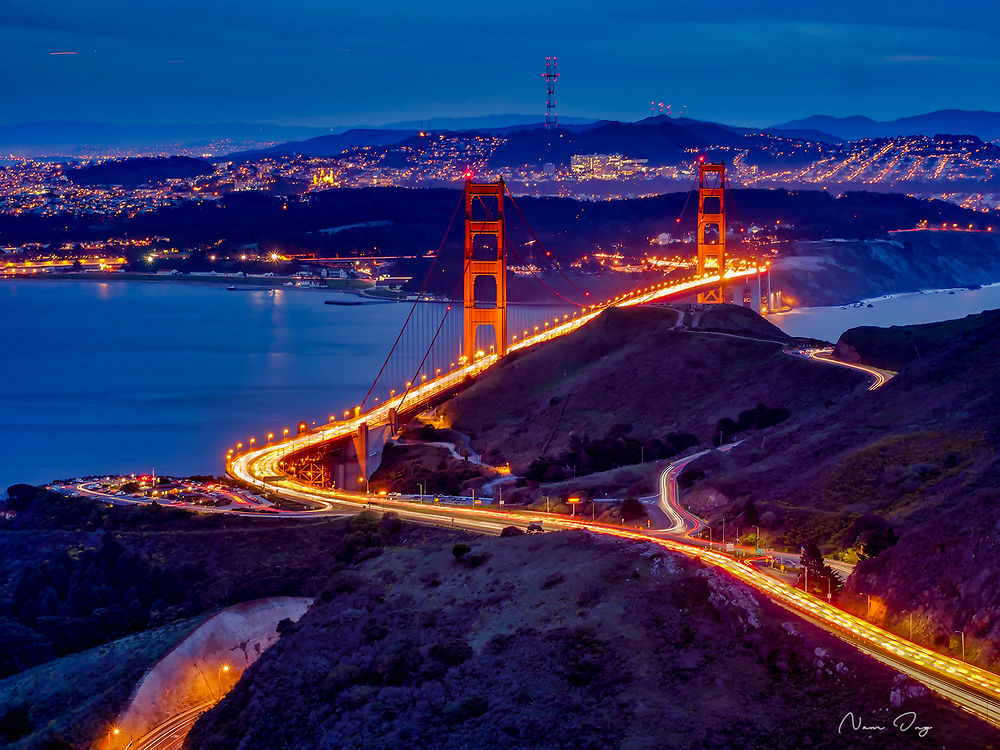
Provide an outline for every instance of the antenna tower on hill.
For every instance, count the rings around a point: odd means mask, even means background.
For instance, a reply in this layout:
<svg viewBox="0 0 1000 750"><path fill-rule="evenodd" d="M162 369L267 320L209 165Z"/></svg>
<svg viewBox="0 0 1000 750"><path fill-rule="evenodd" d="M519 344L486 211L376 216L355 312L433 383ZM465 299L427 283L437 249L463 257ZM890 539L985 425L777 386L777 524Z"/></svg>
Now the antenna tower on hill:
<svg viewBox="0 0 1000 750"><path fill-rule="evenodd" d="M557 127L557 117L555 97L555 88L556 80L559 76L557 69L557 58L554 56L550 57L546 57L544 78L546 82L546 91L547 95L545 121L546 130L550 132L553 128Z"/></svg>

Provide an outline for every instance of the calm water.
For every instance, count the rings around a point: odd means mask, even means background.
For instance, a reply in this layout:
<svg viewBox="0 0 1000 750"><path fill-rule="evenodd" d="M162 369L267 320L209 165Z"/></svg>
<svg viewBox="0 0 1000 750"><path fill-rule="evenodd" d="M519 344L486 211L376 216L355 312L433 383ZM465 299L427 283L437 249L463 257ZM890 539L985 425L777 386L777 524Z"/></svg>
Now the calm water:
<svg viewBox="0 0 1000 750"><path fill-rule="evenodd" d="M323 305L334 293L284 290L230 292L218 287L164 282L0 282L0 490L15 482L39 482L88 474L155 470L165 474L221 473L225 450L237 441L294 426L299 420L320 421L361 401L408 312L408 305L393 304L347 307ZM907 324L954 318L1000 306L1000 285L972 291L922 293L872 300L873 308L805 308L770 318L790 334L834 340L851 326Z"/></svg>
<svg viewBox="0 0 1000 750"><path fill-rule="evenodd" d="M868 325L877 326L908 325L960 318L986 310L1000 308L1000 285L992 285L976 290L936 290L898 295L891 297L865 300L860 307L826 307L802 308L768 317L770 321L792 336L810 337L836 342L842 332L852 327Z"/></svg>
<svg viewBox="0 0 1000 750"><path fill-rule="evenodd" d="M297 420L322 420L361 401L408 311L407 305L387 304L347 307L323 305L334 293L284 290L231 292L219 287L166 282L0 282L0 442L0 490L17 481L34 482L104 472L221 473L225 449L239 440L295 427Z"/></svg>

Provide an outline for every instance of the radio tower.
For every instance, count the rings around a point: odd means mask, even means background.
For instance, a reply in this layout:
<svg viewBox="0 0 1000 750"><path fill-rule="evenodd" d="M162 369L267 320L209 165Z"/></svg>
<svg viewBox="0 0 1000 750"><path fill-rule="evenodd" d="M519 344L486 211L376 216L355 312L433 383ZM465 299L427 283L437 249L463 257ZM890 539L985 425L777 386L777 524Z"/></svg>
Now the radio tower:
<svg viewBox="0 0 1000 750"><path fill-rule="evenodd" d="M550 57L546 57L544 78L546 82L546 90L547 96L545 122L546 131L550 133L553 128L557 127L557 118L555 96L555 86L556 80L559 76L557 69L557 58L554 56Z"/></svg>

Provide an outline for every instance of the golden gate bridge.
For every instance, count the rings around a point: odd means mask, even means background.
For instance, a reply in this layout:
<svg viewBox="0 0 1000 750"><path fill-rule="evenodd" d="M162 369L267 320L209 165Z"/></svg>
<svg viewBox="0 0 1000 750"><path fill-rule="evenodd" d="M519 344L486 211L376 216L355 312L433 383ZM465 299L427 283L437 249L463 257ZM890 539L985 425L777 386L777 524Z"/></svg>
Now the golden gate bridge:
<svg viewBox="0 0 1000 750"><path fill-rule="evenodd" d="M567 275L534 233L504 182L478 183L468 179L439 247L389 353L360 403L318 427L303 420L293 432L284 428L278 440L270 431L259 443L254 436L226 452L228 474L264 490L306 486L368 493L368 481L380 461L382 445L416 415L449 399L510 353L571 333L608 308L696 298L699 303L718 304L731 299L768 313L770 294L762 294L762 278L769 268L757 258L738 258L726 251L726 167L698 159L697 254L693 273L678 272L652 280L646 274L634 289L598 302ZM443 249L461 210L464 214L462 274L447 302L439 302L427 289L445 261ZM530 304L512 300L508 282L510 259L527 271L543 292L541 300ZM528 257L523 257L509 238L514 226L532 237L521 245ZM546 275L562 279L558 289L546 280Z"/></svg>

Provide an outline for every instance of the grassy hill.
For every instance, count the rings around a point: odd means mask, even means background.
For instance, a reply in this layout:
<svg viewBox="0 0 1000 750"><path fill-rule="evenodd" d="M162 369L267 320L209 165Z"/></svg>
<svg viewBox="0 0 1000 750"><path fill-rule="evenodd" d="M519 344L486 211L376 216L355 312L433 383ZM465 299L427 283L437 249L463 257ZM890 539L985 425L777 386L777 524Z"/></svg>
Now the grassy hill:
<svg viewBox="0 0 1000 750"><path fill-rule="evenodd" d="M887 329L855 329L844 334L839 347L870 363L901 367L899 375L876 392L860 394L856 400L821 419L779 426L765 447L749 444L724 455L712 455L697 464L707 476L685 498L692 508L712 518L716 529L725 516L730 525L758 523L769 542L795 547L810 539L823 543L828 551L849 549L874 558L863 560L846 586L845 605L866 613L870 595L874 620L907 634L912 612L916 639L957 654L959 629L965 632L968 655L983 664L1000 665L1000 617L1000 567L997 562L1000 509L996 488L1000 485L1000 421L1000 391L997 380L1000 346L996 334L997 311L945 323Z"/></svg>
<svg viewBox="0 0 1000 750"><path fill-rule="evenodd" d="M952 748L997 746L998 733L824 633L796 620L726 576L655 547L572 532L477 540L459 561L448 544L422 550L394 550L331 577L319 602L249 669L226 699L199 720L184 747L381 749L411 747L471 750L478 748L684 749L745 747L793 750L854 747L911 748L920 741L899 731L838 735L838 724L849 711L859 712L865 724L888 725L899 712L916 711L920 723L933 725L933 746Z"/></svg>
<svg viewBox="0 0 1000 750"><path fill-rule="evenodd" d="M475 384L443 407L445 418L457 429L472 435L474 447L493 465L510 460L516 473L523 473L531 461L544 453L557 454L569 448L571 436L601 438L615 425L631 425L630 436L642 441L662 439L672 433L689 433L703 446L712 445L719 420L763 404L787 410L795 419L847 397L863 381L858 375L816 365L784 354L781 346L792 342L779 330L745 308L724 305L691 316L686 305L610 309L582 329L546 345L510 357L481 377Z"/></svg>

